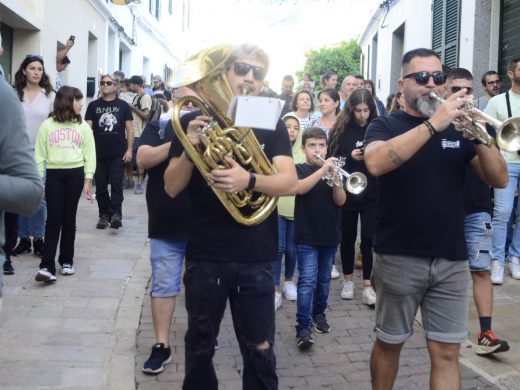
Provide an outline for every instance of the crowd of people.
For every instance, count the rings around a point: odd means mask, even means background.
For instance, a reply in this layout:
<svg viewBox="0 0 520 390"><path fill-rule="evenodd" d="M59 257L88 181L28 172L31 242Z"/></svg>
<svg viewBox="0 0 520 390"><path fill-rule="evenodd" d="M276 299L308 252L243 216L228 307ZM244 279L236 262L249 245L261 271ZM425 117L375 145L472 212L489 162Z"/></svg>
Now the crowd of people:
<svg viewBox="0 0 520 390"><path fill-rule="evenodd" d="M218 389L213 360L224 310L228 301L244 364L244 389L276 389L278 385L274 341L276 312L285 300L296 301L296 344L302 352L314 346L316 334L334 331L327 320L329 285L341 275L334 261L339 248L342 273L340 299L356 300L375 310L375 340L371 358L372 388L391 389L398 371L400 350L412 333L414 318L420 306L431 363L431 389L460 388L459 347L467 336L467 311L470 279L480 324L476 352L485 355L509 350L508 342L497 338L492 329L493 285L503 284L505 268L514 279L520 279L520 230L515 224L514 199L520 183L519 153L503 151L475 134L480 116L465 106L474 106L501 121L520 114L520 58L511 61L507 73L513 87L502 94L500 74L490 70L481 77L484 96L474 100L473 74L462 68L446 70L435 51L417 48L404 54L398 90L384 103L377 97L374 83L357 75L346 75L337 90L338 76L334 70L322 74L318 93L316 84L308 74L294 93L294 77L284 76L280 98L286 104L273 130L251 128L273 170L270 175L249 170L227 154L220 163L227 168L202 171L191 151L204 148L202 137L215 126L212 118L198 109L196 91L184 85L169 91L160 77L154 77L151 89L138 74L127 79L121 71L100 76L98 98L91 101L82 117L83 93L73 86L52 86L41 56L29 54L20 65L11 88L1 79L0 91L27 127L1 128L0 149L12 147L8 134L16 130L20 135L16 161L25 158L27 176L19 188L32 191L21 205L11 198L16 193L0 195L0 209L4 210L5 236L0 234L4 254L3 275L16 273L11 258L31 253L42 258L34 280L50 285L57 283L56 256L63 276L74 274L74 245L76 234L76 213L81 193L98 205L97 229L122 228L124 189L133 189L136 196L146 192L152 278L150 290L155 342L142 371L158 375L171 360L170 333L176 298L184 282L188 318L184 389ZM271 96L264 81L270 64L267 54L255 45L240 45L227 56L221 70L234 95ZM277 211L248 226L236 221L216 195L247 193L277 197ZM355 294L354 277L358 237L362 274L361 294ZM364 178L360 192L344 184L354 171ZM9 175L17 176L21 163L0 165L0 170L14 169ZM170 120L173 111L178 112L181 130ZM75 44L72 36L66 46L65 54ZM182 107L172 108L184 96ZM186 139L182 140L177 132L184 131ZM63 55L57 62L58 73Z"/></svg>

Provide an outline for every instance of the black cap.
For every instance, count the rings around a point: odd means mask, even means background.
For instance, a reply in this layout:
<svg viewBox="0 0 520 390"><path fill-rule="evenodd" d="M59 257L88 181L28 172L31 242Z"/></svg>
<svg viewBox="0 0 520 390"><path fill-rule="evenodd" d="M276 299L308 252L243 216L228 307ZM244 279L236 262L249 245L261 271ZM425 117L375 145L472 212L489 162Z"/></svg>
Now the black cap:
<svg viewBox="0 0 520 390"><path fill-rule="evenodd" d="M143 84L143 80L140 76L136 75L134 75L128 80L129 82L130 83L142 86Z"/></svg>

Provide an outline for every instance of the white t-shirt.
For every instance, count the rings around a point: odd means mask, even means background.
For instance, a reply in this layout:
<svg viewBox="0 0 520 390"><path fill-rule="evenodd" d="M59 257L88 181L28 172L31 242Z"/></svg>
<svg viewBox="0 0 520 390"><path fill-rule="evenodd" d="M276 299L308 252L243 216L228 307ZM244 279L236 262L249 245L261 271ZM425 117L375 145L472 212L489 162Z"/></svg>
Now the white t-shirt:
<svg viewBox="0 0 520 390"><path fill-rule="evenodd" d="M22 105L24 112L31 146L34 147L37 134L41 125L48 117L49 113L53 111L53 106L55 98L55 92L51 91L47 97L45 94L45 90L41 89L31 103L25 93Z"/></svg>

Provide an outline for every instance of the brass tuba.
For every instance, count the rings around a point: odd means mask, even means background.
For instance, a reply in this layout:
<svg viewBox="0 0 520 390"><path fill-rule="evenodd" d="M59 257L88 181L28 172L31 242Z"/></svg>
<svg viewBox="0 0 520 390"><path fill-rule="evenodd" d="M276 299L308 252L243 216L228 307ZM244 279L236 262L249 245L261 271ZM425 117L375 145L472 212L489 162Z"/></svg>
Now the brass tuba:
<svg viewBox="0 0 520 390"><path fill-rule="evenodd" d="M233 50L231 46L223 45L203 50L186 61L174 72L170 81L172 87L186 86L195 91L200 97L186 96L177 101L173 109L172 125L186 152L207 182L207 173L215 169L225 169L229 167L224 159L225 155L232 158L248 171L263 175L270 175L276 172L275 168L270 162L260 146L251 128L233 128L233 120L227 116L228 107L234 94L227 80L225 65ZM211 186L213 191L219 200L236 222L249 226L258 224L267 218L277 206L277 197L247 190L231 193L221 191ZM214 118L210 123L201 129L200 142L197 146L192 145L181 125L180 118L181 108L190 102L205 115Z"/></svg>

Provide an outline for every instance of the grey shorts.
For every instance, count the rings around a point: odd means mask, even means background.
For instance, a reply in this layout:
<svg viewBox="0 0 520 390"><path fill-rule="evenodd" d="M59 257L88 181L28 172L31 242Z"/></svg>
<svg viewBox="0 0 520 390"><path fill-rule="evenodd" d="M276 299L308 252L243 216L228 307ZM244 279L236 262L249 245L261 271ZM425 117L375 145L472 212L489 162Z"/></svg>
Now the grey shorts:
<svg viewBox="0 0 520 390"><path fill-rule="evenodd" d="M467 329L468 291L470 277L467 261L451 261L447 259L388 255L374 253L374 261L372 275L372 284L376 292L375 329L378 339L388 344L402 344L413 334L413 324L418 308L421 308L422 321L426 339L447 343L461 343L467 338Z"/></svg>

